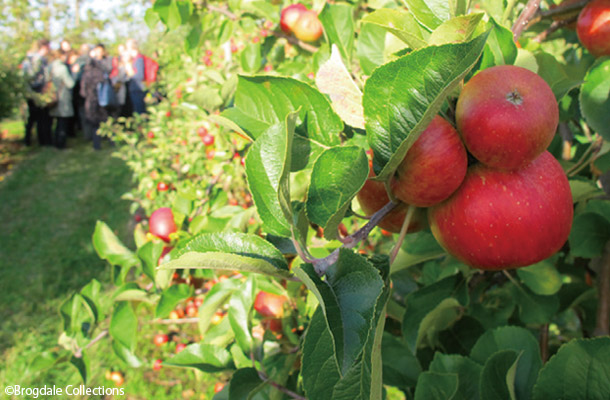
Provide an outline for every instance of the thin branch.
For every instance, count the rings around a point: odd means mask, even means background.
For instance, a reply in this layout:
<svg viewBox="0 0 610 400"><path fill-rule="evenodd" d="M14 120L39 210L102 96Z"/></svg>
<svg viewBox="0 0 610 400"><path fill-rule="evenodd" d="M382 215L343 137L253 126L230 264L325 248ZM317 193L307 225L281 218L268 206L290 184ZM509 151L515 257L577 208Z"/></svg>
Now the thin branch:
<svg viewBox="0 0 610 400"><path fill-rule="evenodd" d="M390 259L390 265L393 264L400 249L406 235L414 213L415 207L411 205L408 207L406 215L402 225L398 241L395 243L394 247L391 252Z"/></svg>
<svg viewBox="0 0 610 400"><path fill-rule="evenodd" d="M525 7L512 27L513 37L515 42L517 41L528 24L528 23L534 16L537 13L540 6L541 0L529 0Z"/></svg>
<svg viewBox="0 0 610 400"><path fill-rule="evenodd" d="M159 324L163 325L182 324L194 324L199 322L199 318L182 318L180 319L156 319L151 321L145 322L148 324Z"/></svg>
<svg viewBox="0 0 610 400"><path fill-rule="evenodd" d="M545 30L533 38L532 40L539 43L547 39L550 35L558 30L575 22L578 18L578 15L570 18L559 21L555 21Z"/></svg>
<svg viewBox="0 0 610 400"><path fill-rule="evenodd" d="M229 11L227 8L223 7L219 7L212 5L207 4L206 6L208 10L212 11L217 12L224 15L230 19L233 20L237 20L239 17L235 14Z"/></svg>
<svg viewBox="0 0 610 400"><path fill-rule="evenodd" d="M265 373L259 370L257 370L258 375L261 380L266 383L272 386L281 392L297 400L307 400L307 398L298 394L279 384L269 379Z"/></svg>
<svg viewBox="0 0 610 400"><path fill-rule="evenodd" d="M80 348L74 353L74 357L78 358L82 358L82 353L83 351L88 349L103 338L108 335L109 332L108 329L104 330L84 347Z"/></svg>
<svg viewBox="0 0 610 400"><path fill-rule="evenodd" d="M555 17L559 16L573 13L583 8L590 0L582 0L575 3L558 5L558 6L548 10L542 11L539 10L535 16L528 22L527 28L541 21L541 20Z"/></svg>
<svg viewBox="0 0 610 400"><path fill-rule="evenodd" d="M600 266L597 278L598 290L598 303L596 319L596 326L593 333L593 336L605 336L610 335L610 242L608 242L605 247L603 255L600 260Z"/></svg>
<svg viewBox="0 0 610 400"><path fill-rule="evenodd" d="M540 332L540 352L543 365L548 359L549 354L548 349L549 329L549 325L548 323L541 325Z"/></svg>
<svg viewBox="0 0 610 400"><path fill-rule="evenodd" d="M308 52L313 53L317 52L318 47L312 45L300 40L295 37L291 35L286 34L282 31L278 29L273 32L274 36L286 39L290 43L299 47Z"/></svg>

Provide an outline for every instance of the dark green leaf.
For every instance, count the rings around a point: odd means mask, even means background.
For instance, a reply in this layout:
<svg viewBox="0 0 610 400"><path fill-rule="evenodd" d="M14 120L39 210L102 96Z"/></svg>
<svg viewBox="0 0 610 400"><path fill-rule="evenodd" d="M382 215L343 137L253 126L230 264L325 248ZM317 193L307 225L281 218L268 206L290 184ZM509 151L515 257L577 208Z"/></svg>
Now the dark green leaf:
<svg viewBox="0 0 610 400"><path fill-rule="evenodd" d="M402 389L409 387L414 387L417 381L419 375L422 371L420 364L416 357L411 352L402 339L385 332L383 336L382 349L383 371L383 380L384 384L398 387Z"/></svg>
<svg viewBox="0 0 610 400"><path fill-rule="evenodd" d="M310 220L324 228L324 237L330 240L337 238L338 234L338 228L352 200L365 183L369 173L368 161L364 150L355 146L345 146L330 148L320 155L316 161L312 170L311 181L307 197L307 215Z"/></svg>
<svg viewBox="0 0 610 400"><path fill-rule="evenodd" d="M252 351L252 336L250 332L250 321L249 314L254 302L256 286L252 275L234 292L230 299L229 304L228 316L231 327L235 335L236 342L245 354L250 354Z"/></svg>
<svg viewBox="0 0 610 400"><path fill-rule="evenodd" d="M590 68L585 77L585 81L581 87L579 100L580 100L581 111L588 124L606 140L610 140L610 113L607 112L610 107L610 57L602 57L596 61L594 65Z"/></svg>
<svg viewBox="0 0 610 400"><path fill-rule="evenodd" d="M420 374L415 391L414 400L453 400L458 388L458 375L451 373L423 372L425 373Z"/></svg>
<svg viewBox="0 0 610 400"><path fill-rule="evenodd" d="M610 392L610 337L601 337L587 340L583 339L573 340L560 348L556 355L552 357L540 372L538 380L534 389L533 400L560 399L583 400L606 400Z"/></svg>
<svg viewBox="0 0 610 400"><path fill-rule="evenodd" d="M229 351L220 347L208 344L195 343L187 346L184 350L163 362L164 365L198 369L198 370L209 373L225 371L233 368L233 364Z"/></svg>
<svg viewBox="0 0 610 400"><path fill-rule="evenodd" d="M505 27L499 24L491 17L489 23L491 26L491 30L485 46L485 49L481 58L480 69L484 69L498 65L513 65L517 57L517 48L513 38L513 33Z"/></svg>
<svg viewBox="0 0 610 400"><path fill-rule="evenodd" d="M157 266L164 247L163 243L156 241L150 241L141 246L137 251L137 255L143 263L143 271L151 280L155 280Z"/></svg>
<svg viewBox="0 0 610 400"><path fill-rule="evenodd" d="M539 263L526 267L517 269L517 274L523 283L536 294L543 295L552 295L558 292L562 284L561 276L553 264L548 259Z"/></svg>
<svg viewBox="0 0 610 400"><path fill-rule="evenodd" d="M236 371L232 376L229 389L229 400L248 400L253 399L252 393L258 391L265 383L260 378L257 372L254 368L243 368Z"/></svg>
<svg viewBox="0 0 610 400"><path fill-rule="evenodd" d="M73 356L70 360L70 364L72 364L77 370L82 379L83 383L87 384L90 374L90 362L88 357L85 352L81 354L83 355L79 358Z"/></svg>
<svg viewBox="0 0 610 400"><path fill-rule="evenodd" d="M439 353L435 353L434 359L428 368L430 372L458 374L458 388L452 400L479 400L479 384L482 367L471 359L460 355L451 355Z"/></svg>
<svg viewBox="0 0 610 400"><path fill-rule="evenodd" d="M513 350L504 350L496 352L486 361L481 373L480 388L480 394L483 399L506 400L517 400L517 398L529 398L529 394L525 397L516 397L515 392L515 369L520 358L520 354Z"/></svg>
<svg viewBox="0 0 610 400"><path fill-rule="evenodd" d="M487 35L482 35L472 41L460 44L450 44L428 47L411 53L376 69L366 83L364 91L363 101L368 141L374 152L374 168L380 181L388 178L402 160L410 147L438 112L447 97L476 63L482 51Z"/></svg>
<svg viewBox="0 0 610 400"><path fill-rule="evenodd" d="M593 258L601 255L606 244L610 237L610 222L604 218L600 218L597 213L590 212L586 212L575 217L569 239L570 245L570 254L576 257Z"/></svg>

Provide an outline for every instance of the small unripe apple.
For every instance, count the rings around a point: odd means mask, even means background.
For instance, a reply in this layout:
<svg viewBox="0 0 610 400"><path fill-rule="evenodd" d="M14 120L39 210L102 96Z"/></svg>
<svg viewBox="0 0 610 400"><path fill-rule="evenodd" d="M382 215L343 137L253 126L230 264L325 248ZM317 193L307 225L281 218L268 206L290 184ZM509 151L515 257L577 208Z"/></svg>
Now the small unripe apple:
<svg viewBox="0 0 610 400"><path fill-rule="evenodd" d="M487 165L501 170L513 170L526 166L542 153L553 139L558 123L559 114L557 102L549 85L538 75L524 68L510 65L501 65L481 71L466 83L459 97L456 110L456 119L458 130L467 148L478 160Z"/></svg>
<svg viewBox="0 0 610 400"><path fill-rule="evenodd" d="M295 36L300 40L307 42L315 42L323 35L323 27L316 12L311 10L308 10L301 13L297 19L292 29Z"/></svg>
<svg viewBox="0 0 610 400"><path fill-rule="evenodd" d="M610 55L610 0L593 0L586 5L580 13L577 22L577 34L580 41L585 48L592 54L597 57Z"/></svg>
<svg viewBox="0 0 610 400"><path fill-rule="evenodd" d="M175 233L177 230L172 211L170 208L164 207L158 209L152 213L149 219L149 232L154 235L158 237L166 242L170 242L170 234Z"/></svg>
<svg viewBox="0 0 610 400"><path fill-rule="evenodd" d="M470 168L462 185L448 200L429 209L429 220L432 232L439 243L451 254L472 267L489 270L497 270L527 266L548 258L560 249L568 239L573 219L573 202L568 180L561 166L549 152L544 152L528 166L515 171L499 171L479 163Z"/></svg>
<svg viewBox="0 0 610 400"><path fill-rule="evenodd" d="M296 3L288 6L283 9L281 13L280 20L280 27L283 32L287 34L291 34L294 25L301 14L302 13L307 10L306 6L300 3Z"/></svg>
<svg viewBox="0 0 610 400"><path fill-rule="evenodd" d="M110 373L110 380L112 380L115 384L117 386L122 386L125 380L123 374L119 371L114 371Z"/></svg>
<svg viewBox="0 0 610 400"><path fill-rule="evenodd" d="M156 346L161 346L169 341L169 339L168 335L164 334L157 334L156 336L155 334L153 341Z"/></svg>
<svg viewBox="0 0 610 400"><path fill-rule="evenodd" d="M386 205L390 200L387 194L384 184L381 182L368 179L357 195L357 198L362 210L366 216L370 216ZM408 206L407 204L401 203L392 210L377 226L388 231L396 233L400 232L402 226L405 218ZM426 215L424 210L417 209L413 214L408 229L408 233L416 232L422 229L426 224ZM369 161L369 179L375 176L372 167L372 161Z"/></svg>
<svg viewBox="0 0 610 400"><path fill-rule="evenodd" d="M158 371L162 368L162 360L160 359L156 359L153 364L153 370Z"/></svg>
<svg viewBox="0 0 610 400"><path fill-rule="evenodd" d="M466 151L459 135L452 125L440 116L436 116L414 143L397 169L390 188L396 197L405 203L420 207L427 207L437 204L449 197L461 184L466 174L468 162Z"/></svg>
<svg viewBox="0 0 610 400"><path fill-rule="evenodd" d="M261 316L266 317L281 318L284 313L283 306L287 299L285 296L275 294L263 291L260 291L256 296L254 304L254 308Z"/></svg>

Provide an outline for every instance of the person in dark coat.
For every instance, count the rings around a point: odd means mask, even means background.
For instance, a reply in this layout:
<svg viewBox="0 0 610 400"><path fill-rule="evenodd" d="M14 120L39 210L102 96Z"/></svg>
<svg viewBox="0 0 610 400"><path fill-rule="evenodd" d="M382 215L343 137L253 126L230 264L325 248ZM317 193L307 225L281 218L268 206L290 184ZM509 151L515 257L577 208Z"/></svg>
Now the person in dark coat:
<svg viewBox="0 0 610 400"><path fill-rule="evenodd" d="M97 85L104 81L105 75L109 74L111 68L105 59L105 47L101 44L97 44L91 52L89 61L85 66L81 80L80 94L85 98L85 116L87 123L87 127L90 131L89 134L93 140L93 148L97 150L101 149L101 139L97 132L101 123L108 119L108 114L107 110L99 105L98 100Z"/></svg>

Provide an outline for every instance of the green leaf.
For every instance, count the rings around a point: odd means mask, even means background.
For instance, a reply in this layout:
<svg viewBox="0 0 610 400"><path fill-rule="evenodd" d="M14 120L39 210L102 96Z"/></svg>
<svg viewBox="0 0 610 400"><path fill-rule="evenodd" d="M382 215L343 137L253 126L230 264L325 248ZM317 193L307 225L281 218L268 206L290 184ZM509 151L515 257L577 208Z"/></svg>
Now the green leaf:
<svg viewBox="0 0 610 400"><path fill-rule="evenodd" d="M426 345L432 348L436 347L438 334L442 331L449 328L458 320L459 320L463 312L463 308L457 300L453 298L445 298L431 311L421 320L419 327L416 343L416 349Z"/></svg>
<svg viewBox="0 0 610 400"><path fill-rule="evenodd" d="M308 398L322 400L332 400L332 390L328 389L334 387L341 378L338 362L334 354L333 337L328 329L322 308L318 307L313 316L308 327L302 347L303 357L302 373L303 381L303 386Z"/></svg>
<svg viewBox="0 0 610 400"><path fill-rule="evenodd" d="M581 79L574 79L565 69L563 65L559 62L555 56L544 52L537 52L535 55L539 68L537 72L549 85L558 101L571 90L581 84Z"/></svg>
<svg viewBox="0 0 610 400"><path fill-rule="evenodd" d="M498 65L510 65L514 64L517 57L518 50L514 41L512 31L496 22L493 18L490 18L489 25L492 27L482 56L479 69L484 69Z"/></svg>
<svg viewBox="0 0 610 400"><path fill-rule="evenodd" d="M244 71L248 73L254 73L260 70L262 64L261 49L261 43L254 43L250 42L244 49L240 54L240 58L241 66Z"/></svg>
<svg viewBox="0 0 610 400"><path fill-rule="evenodd" d="M136 316L129 302L117 302L115 305L111 320L110 321L109 333L112 338L122 344L129 349L133 350L135 344L137 328L138 324Z"/></svg>
<svg viewBox="0 0 610 400"><path fill-rule="evenodd" d="M250 320L249 315L253 305L256 294L256 286L252 275L234 291L230 299L229 304L228 316L231 327L235 335L236 342L245 354L250 354L252 351L252 336L250 332Z"/></svg>
<svg viewBox="0 0 610 400"><path fill-rule="evenodd" d="M526 287L518 287L513 285L510 290L513 298L516 300L519 308L519 318L526 324L540 324L549 323L559 308L559 299L557 295L549 296L543 296L535 294Z"/></svg>
<svg viewBox="0 0 610 400"><path fill-rule="evenodd" d="M444 250L438 243L430 231L421 231L420 232L412 233L406 236L399 252L392 266L392 273L395 273L414 265L433 259L437 258L446 254Z"/></svg>
<svg viewBox="0 0 610 400"><path fill-rule="evenodd" d="M255 272L285 278L291 275L284 257L279 250L259 236L251 234L223 232L221 233L201 234L191 239L177 254L176 259L162 265L161 268L170 269L210 269L233 270Z"/></svg>
<svg viewBox="0 0 610 400"><path fill-rule="evenodd" d="M481 373L480 386L480 391L482 399L507 400L516 400L514 383L515 375L515 369L520 358L519 353L513 350L504 350L496 352L486 361ZM528 396L518 398L529 398L529 393Z"/></svg>
<svg viewBox="0 0 610 400"><path fill-rule="evenodd" d="M364 91L363 103L368 141L374 152L374 168L379 180L383 181L390 176L404 157L407 151L438 112L447 97L476 63L484 46L487 35L483 35L467 43L427 47L409 54L376 69L366 83Z"/></svg>
<svg viewBox="0 0 610 400"><path fill-rule="evenodd" d="M433 30L451 17L450 3L448 1L434 0L403 0L407 7L413 14L420 23L431 30Z"/></svg>
<svg viewBox="0 0 610 400"><path fill-rule="evenodd" d="M606 337L591 339L576 339L562 346L559 350L545 365L540 372L538 380L534 389L533 400L561 399L582 400L600 400L607 399L610 392L610 362L610 338Z"/></svg>
<svg viewBox="0 0 610 400"><path fill-rule="evenodd" d="M458 388L458 378L457 374L450 373L424 372L419 377L415 391L414 400L453 400Z"/></svg>
<svg viewBox="0 0 610 400"><path fill-rule="evenodd" d="M163 318L167 317L174 308L181 302L187 298L191 296L193 291L191 285L181 284L176 285L171 285L168 289L164 290L158 303L155 312L155 318Z"/></svg>
<svg viewBox="0 0 610 400"><path fill-rule="evenodd" d="M306 207L308 219L313 222L323 227L325 239L332 240L338 238L338 227L344 217L347 210L351 204L352 200L365 183L369 173L368 161L364 150L355 146L344 146L342 147L335 147L327 150L319 156L314 165L311 176L311 183L308 190Z"/></svg>
<svg viewBox="0 0 610 400"><path fill-rule="evenodd" d="M569 182L574 204L575 203L590 199L604 194L604 192L600 189L590 180L570 179Z"/></svg>
<svg viewBox="0 0 610 400"><path fill-rule="evenodd" d="M89 357L83 352L81 357L79 358L73 356L70 360L70 364L74 366L78 372L82 379L83 383L87 384L90 374L90 364Z"/></svg>
<svg viewBox="0 0 610 400"><path fill-rule="evenodd" d="M606 140L610 140L610 113L607 112L610 107L610 57L602 57L596 61L586 74L583 84L581 88L579 97L581 112L588 124Z"/></svg>
<svg viewBox="0 0 610 400"><path fill-rule="evenodd" d="M158 0L153 4L152 8L158 15L162 22L167 25L169 10L172 0Z"/></svg>
<svg viewBox="0 0 610 400"><path fill-rule="evenodd" d="M163 251L164 245L163 243L156 241L147 242L137 250L137 255L143 263L143 271L151 280L155 281L156 269L160 257Z"/></svg>
<svg viewBox="0 0 610 400"><path fill-rule="evenodd" d="M419 24L411 12L407 10L382 8L375 11L365 16L362 20L363 27L369 24L382 28L386 31L391 33L400 39L412 49L418 49L426 46L430 33Z"/></svg>
<svg viewBox="0 0 610 400"><path fill-rule="evenodd" d="M209 344L195 343L189 345L179 353L168 359L163 362L164 365L188 368L193 368L208 373L220 372L234 368L230 352L223 348Z"/></svg>
<svg viewBox="0 0 610 400"><path fill-rule="evenodd" d="M129 282L116 290L113 296L113 301L138 301L151 302L148 292L140 288L138 284L134 282Z"/></svg>
<svg viewBox="0 0 610 400"><path fill-rule="evenodd" d="M385 332L383 335L382 349L383 371L383 380L384 384L398 387L402 389L415 386L419 375L422 371L421 365L417 359L410 351L402 339Z"/></svg>
<svg viewBox="0 0 610 400"><path fill-rule="evenodd" d="M159 14L155 12L154 8L148 8L145 13L144 20L146 24L150 30L153 30L159 22L160 21Z"/></svg>
<svg viewBox="0 0 610 400"><path fill-rule="evenodd" d="M257 138L271 126L285 121L287 115L300 109L297 125L305 124L306 130L302 136L324 147L339 145L341 141L339 134L343 129L343 124L341 120L334 112L325 96L306 83L290 78L267 76L240 76L235 97L235 106L238 111L224 111L221 115L231 119L245 130L252 138Z"/></svg>
<svg viewBox="0 0 610 400"><path fill-rule="evenodd" d="M255 15L274 22L275 23L279 22L279 14L278 6L273 3L266 1L252 1L244 2L240 7L243 11L251 13Z"/></svg>
<svg viewBox="0 0 610 400"><path fill-rule="evenodd" d="M450 354L444 354L437 351L429 367L429 372L458 374L458 388L452 400L479 400L479 384L482 367L471 359L460 355Z"/></svg>
<svg viewBox="0 0 610 400"><path fill-rule="evenodd" d="M112 346L114 353L123 361L132 368L138 368L142 366L142 361L136 356L132 350L118 341L113 341Z"/></svg>
<svg viewBox="0 0 610 400"><path fill-rule="evenodd" d="M355 24L353 19L354 9L350 4L340 3L334 4L326 3L319 15L319 19L324 28L324 32L331 45L337 45L343 59L347 65L351 65L351 57L354 45L354 38Z"/></svg>
<svg viewBox="0 0 610 400"><path fill-rule="evenodd" d="M290 236L291 228L290 189L289 189L292 152L296 113L291 113L286 117L286 122L273 125L257 139L248 152L246 160L246 172L248 183L258 214L263 222L267 232L278 236Z"/></svg>
<svg viewBox="0 0 610 400"><path fill-rule="evenodd" d="M231 378L229 389L229 400L258 400L250 394L259 390L265 383L260 378L257 372L254 368L243 368L236 371Z"/></svg>
<svg viewBox="0 0 610 400"><path fill-rule="evenodd" d="M590 212L586 212L575 216L569 238L570 248L570 254L576 257L591 258L599 256L603 253L604 248L610 237L610 222L604 218L600 218L597 213Z"/></svg>
<svg viewBox="0 0 610 400"><path fill-rule="evenodd" d="M82 295L75 293L60 306L60 313L63 320L63 327L66 332L71 335L81 335L88 336L96 319L96 314Z"/></svg>
<svg viewBox="0 0 610 400"><path fill-rule="evenodd" d="M403 336L411 352L416 354L417 344L426 333L425 329L431 326L427 323L432 321L428 320L425 326L422 325L427 316L435 310L444 301L449 299L451 308L455 305L453 297L461 296L459 293L464 290L464 283L460 275L449 277L413 292L408 295L405 300L406 304L406 310L402 325ZM438 310L444 310L444 306ZM433 318L434 314L430 317Z"/></svg>
<svg viewBox="0 0 610 400"><path fill-rule="evenodd" d="M361 23L361 26L357 44L357 53L360 65L365 75L369 75L372 74L373 70L386 61L384 55L386 36L386 30L378 25Z"/></svg>
<svg viewBox="0 0 610 400"><path fill-rule="evenodd" d="M457 43L471 40L477 29L484 13L474 13L472 14L455 17L444 22L432 32L428 41L428 45L439 45L449 43Z"/></svg>
<svg viewBox="0 0 610 400"><path fill-rule="evenodd" d="M532 390L542 364L539 352L538 340L526 329L519 327L508 326L498 328L485 332L479 339L473 348L470 355L473 360L481 364L485 364L496 353L503 350L513 350L515 355L520 354L515 377L515 390L517 398L522 399L530 398ZM485 399L490 397L485 397L481 392L481 398Z"/></svg>
<svg viewBox="0 0 610 400"><path fill-rule="evenodd" d="M321 92L329 96L333 108L346 124L356 128L364 129L364 118L362 106L362 93L355 83L341 58L337 47L333 44L330 59L321 64L315 76L316 85Z"/></svg>
<svg viewBox="0 0 610 400"><path fill-rule="evenodd" d="M536 294L543 295L552 295L556 293L560 290L562 283L561 276L553 264L548 260L546 260L524 268L517 269L517 274L523 283Z"/></svg>
<svg viewBox="0 0 610 400"><path fill-rule="evenodd" d="M341 371L344 375L357 357L370 333L371 327L376 326L373 322L376 302L382 293L383 283L377 269L361 256L346 249L340 249L338 261L327 271L326 280L322 281L317 275L309 263L295 269L295 273L308 288L314 292L324 312L329 327L332 334L336 357Z"/></svg>
<svg viewBox="0 0 610 400"><path fill-rule="evenodd" d="M101 289L101 285L99 281L93 278L81 291L81 295L84 301L86 302L93 313L95 318L96 323L100 318L100 307L102 298Z"/></svg>
<svg viewBox="0 0 610 400"><path fill-rule="evenodd" d="M128 268L139 264L139 260L133 252L123 245L119 239L105 223L101 221L97 221L92 240L93 240L93 245L97 253L100 258L109 262L110 264L119 266L123 268Z"/></svg>

